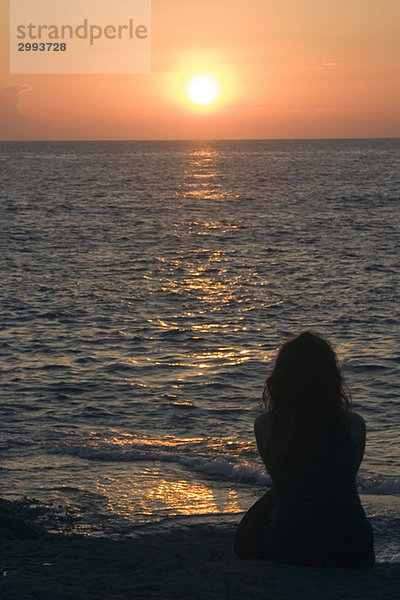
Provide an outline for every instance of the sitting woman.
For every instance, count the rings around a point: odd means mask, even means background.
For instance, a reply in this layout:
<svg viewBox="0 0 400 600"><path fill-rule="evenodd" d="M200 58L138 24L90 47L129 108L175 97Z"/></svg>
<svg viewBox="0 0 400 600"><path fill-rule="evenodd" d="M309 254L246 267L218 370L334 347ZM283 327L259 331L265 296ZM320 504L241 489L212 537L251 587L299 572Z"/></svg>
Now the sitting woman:
<svg viewBox="0 0 400 600"><path fill-rule="evenodd" d="M249 509L239 525L235 540L235 551L240 558L260 558L277 562L301 565L358 568L368 568L374 565L373 535L371 526L367 520L356 489L356 475L364 454L365 442L365 424L362 418L350 410L350 398L341 375L336 355L329 343L319 336L309 332L305 332L285 342L279 352L272 372L267 379L262 400L264 411L255 421L255 435L260 454L273 482L272 490L268 492Z"/></svg>

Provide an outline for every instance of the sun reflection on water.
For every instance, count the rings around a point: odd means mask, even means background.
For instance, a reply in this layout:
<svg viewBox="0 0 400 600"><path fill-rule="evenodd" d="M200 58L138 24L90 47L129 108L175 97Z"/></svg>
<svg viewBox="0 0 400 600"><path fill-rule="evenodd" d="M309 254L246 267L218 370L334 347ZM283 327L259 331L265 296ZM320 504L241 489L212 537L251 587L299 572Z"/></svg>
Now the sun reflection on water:
<svg viewBox="0 0 400 600"><path fill-rule="evenodd" d="M198 481L189 481L181 478L175 479L166 476L155 466L136 474L136 477L121 478L109 476L102 481L98 480L95 486L95 491L105 498L107 508L111 513L131 519L138 516L171 515L192 515L241 512L243 508L238 501L237 492L233 489L228 489L216 497L214 491L205 483Z"/></svg>
<svg viewBox="0 0 400 600"><path fill-rule="evenodd" d="M221 200L227 198L237 197L237 195L224 188L223 183L223 174L218 168L217 161L220 156L217 150L210 148L204 148L195 150L189 153L189 166L183 171L181 186L178 186L177 195L184 198L203 200Z"/></svg>
<svg viewBox="0 0 400 600"><path fill-rule="evenodd" d="M147 499L152 503L162 503L168 511L173 511L177 514L185 514L183 515L213 513L218 512L212 490L203 484L197 483L192 483L185 480L169 481L165 479L161 479L158 485L147 492Z"/></svg>

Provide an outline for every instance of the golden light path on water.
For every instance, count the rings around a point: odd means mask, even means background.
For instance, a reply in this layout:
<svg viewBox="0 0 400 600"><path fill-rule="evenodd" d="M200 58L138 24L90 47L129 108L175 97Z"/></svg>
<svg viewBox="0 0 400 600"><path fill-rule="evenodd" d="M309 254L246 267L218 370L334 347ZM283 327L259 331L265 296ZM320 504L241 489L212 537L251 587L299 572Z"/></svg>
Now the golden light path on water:
<svg viewBox="0 0 400 600"><path fill-rule="evenodd" d="M107 498L107 507L109 511L129 518L140 515L151 515L155 512L161 515L188 515L226 513L235 513L240 512L244 509L239 504L237 498L237 492L233 489L228 490L225 498L217 498L212 489L203 482L194 482L183 479L174 480L164 475L160 467L155 466L144 469L143 474L147 482L154 481L153 485L142 487L137 479L132 479L121 488L121 480L109 476L106 482L96 482L96 491Z"/></svg>
<svg viewBox="0 0 400 600"><path fill-rule="evenodd" d="M241 227L239 222L208 219L185 218L184 207L181 218L175 222L173 234L179 240L189 238L200 242L198 247L192 245L190 255L183 249L180 256L157 256L164 274L161 284L162 292L184 298L191 298L197 313L186 311L181 315L177 313L176 318L153 318L148 320L152 326L166 332L180 329L181 317L190 319L190 327L194 341L199 336L225 331L235 332L245 330L243 313L251 309L251 295L243 296L242 290L246 283L240 274L232 275L228 268L230 259L223 248L223 239ZM163 475L162 467L154 467L151 476L157 478L157 484L142 491L142 511L164 508L173 514L193 514L236 513L244 509L233 486L227 485L224 493L219 493L217 497L211 486L205 481L193 480L191 473L187 479L176 479ZM251 360L264 360L268 358L265 349L233 346L226 344L209 350L196 352L194 343L192 351L177 352L173 360L165 357L155 363L159 365L167 365L174 368L176 379L181 382L190 377L210 376L223 368L235 368ZM190 152L191 166L183 171L181 187L176 192L182 200L213 201L217 202L227 198L236 198L237 194L224 187L224 180L217 164L218 153L213 149L203 149ZM238 318L235 325L219 322L213 319L211 315L236 302ZM207 440L208 446L218 453L229 453L229 449L234 445L232 440L216 438ZM221 249L212 249L207 246L207 238L216 235L221 235ZM178 401L174 404L191 406L191 401ZM257 273L246 274L248 284ZM114 508L118 505L118 493L113 504ZM266 281L259 281L260 286L267 285ZM176 437L171 444L177 445ZM199 445L204 440L198 439Z"/></svg>

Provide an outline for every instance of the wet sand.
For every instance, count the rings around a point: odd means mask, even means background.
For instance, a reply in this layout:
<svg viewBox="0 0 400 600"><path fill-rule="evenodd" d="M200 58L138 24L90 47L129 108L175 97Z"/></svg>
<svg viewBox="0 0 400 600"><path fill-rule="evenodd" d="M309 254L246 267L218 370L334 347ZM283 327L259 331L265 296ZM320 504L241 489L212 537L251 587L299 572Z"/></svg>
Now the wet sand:
<svg viewBox="0 0 400 600"><path fill-rule="evenodd" d="M0 539L0 598L10 600L123 600L159 600L254 599L347 599L394 599L399 597L400 583L400 564L379 564L373 570L357 571L342 569L322 569L288 566L259 561L242 561L235 557L232 546L234 528L194 525L186 529L120 541L76 535L46 534L32 540L12 539Z"/></svg>

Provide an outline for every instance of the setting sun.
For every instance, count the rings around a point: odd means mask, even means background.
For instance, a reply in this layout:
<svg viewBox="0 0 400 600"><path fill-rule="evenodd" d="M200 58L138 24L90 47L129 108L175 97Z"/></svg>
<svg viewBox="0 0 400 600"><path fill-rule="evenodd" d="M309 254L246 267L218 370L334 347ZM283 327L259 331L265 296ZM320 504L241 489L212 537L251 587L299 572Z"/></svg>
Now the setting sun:
<svg viewBox="0 0 400 600"><path fill-rule="evenodd" d="M196 74L189 81L186 90L188 97L196 104L205 106L214 102L219 96L220 92L218 84L215 78L206 74Z"/></svg>

